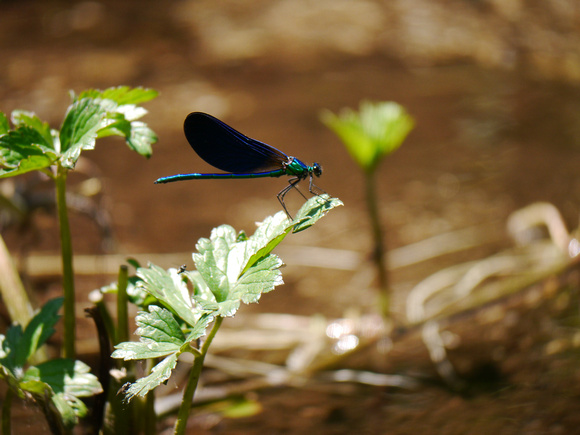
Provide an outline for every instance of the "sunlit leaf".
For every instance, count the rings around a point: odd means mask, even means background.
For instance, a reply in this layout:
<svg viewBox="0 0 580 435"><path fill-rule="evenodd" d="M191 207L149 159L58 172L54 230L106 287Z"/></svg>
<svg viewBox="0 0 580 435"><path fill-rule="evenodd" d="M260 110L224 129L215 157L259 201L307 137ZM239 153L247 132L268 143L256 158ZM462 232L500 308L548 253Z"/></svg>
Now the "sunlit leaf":
<svg viewBox="0 0 580 435"><path fill-rule="evenodd" d="M152 146L150 146L158 140L157 135L145 123L138 121L131 121L131 133L126 139L130 148L139 154L145 157L150 157L152 154Z"/></svg>
<svg viewBox="0 0 580 435"><path fill-rule="evenodd" d="M116 345L112 357L127 360L131 360L163 357L175 352L179 351L184 342L185 337L179 325L170 311L154 305L150 305L149 312L141 312L137 315L136 320L138 327L136 334L140 336L140 342L126 342Z"/></svg>
<svg viewBox="0 0 580 435"><path fill-rule="evenodd" d="M194 306L186 284L180 274L174 269L167 271L155 265L151 264L149 268L141 268L137 270L137 275L143 280L142 285L145 290L177 314L180 318L191 326L195 325L199 319L205 312Z"/></svg>
<svg viewBox="0 0 580 435"><path fill-rule="evenodd" d="M111 355L113 358L127 360L137 360L164 357L179 351L180 347L172 343L168 343L164 342L160 343L154 342L123 342L115 346L115 350Z"/></svg>
<svg viewBox="0 0 580 435"><path fill-rule="evenodd" d="M22 126L8 132L0 137L0 164L3 168L0 171L0 177L19 175L34 170L42 169L52 165L56 157L55 151L52 148L52 142L47 143L44 136L39 132L33 128L26 126Z"/></svg>
<svg viewBox="0 0 580 435"><path fill-rule="evenodd" d="M76 98L80 100L84 98L103 99L108 99L113 101L119 105L140 104L151 100L157 97L159 94L156 90L139 87L131 88L128 86L121 86L117 87L113 87L102 91L93 89L84 91Z"/></svg>
<svg viewBox="0 0 580 435"><path fill-rule="evenodd" d="M90 367L81 361L75 361L68 359L54 359L28 369L20 385L22 389L32 394L39 403L49 399L58 410L65 426L70 428L78 423L78 418L86 417L87 411L86 406L79 397L90 397L102 392L102 388L96 376L90 374Z"/></svg>
<svg viewBox="0 0 580 435"><path fill-rule="evenodd" d="M145 157L150 157L152 153L152 144L157 141L157 135L145 123L138 121L130 121L124 117L122 113L116 113L108 116L108 121L105 126L98 131L98 138L115 135L125 137L128 147Z"/></svg>
<svg viewBox="0 0 580 435"><path fill-rule="evenodd" d="M262 293L268 292L272 290L277 286L283 284L282 274L279 269L283 263L277 256L271 254L261 259L249 268L237 281L232 289L232 298L235 299L238 297L245 303L254 303L258 301Z"/></svg>
<svg viewBox="0 0 580 435"><path fill-rule="evenodd" d="M123 114L114 112L108 114L104 123L102 127L98 130L97 134L97 138L101 138L115 135L118 136L129 137L131 133L131 123L125 118Z"/></svg>
<svg viewBox="0 0 580 435"><path fill-rule="evenodd" d="M53 133L48 123L42 121L32 112L21 110L14 110L11 115L12 123L17 127L27 126L37 131L42 136L44 140L43 144L54 150L54 140Z"/></svg>
<svg viewBox="0 0 580 435"><path fill-rule="evenodd" d="M249 252L251 254L246 264L244 271L251 267L255 262L269 254L289 233L292 228L289 220L284 212L279 212L272 216L268 217L262 222L258 224L258 227L254 233L249 239L249 243L253 246L257 246L259 248Z"/></svg>
<svg viewBox="0 0 580 435"><path fill-rule="evenodd" d="M360 106L359 113L349 109L343 109L338 116L329 111L324 111L321 115L321 120L340 137L350 154L363 170L372 171L384 156L390 154L400 146L414 125L413 119L402 106L393 102L385 102L375 103L363 101Z"/></svg>
<svg viewBox="0 0 580 435"><path fill-rule="evenodd" d="M158 94L156 90L139 88L131 88L127 86L120 86L102 91L93 89L82 92L75 100L74 105L84 100L92 101L101 107L107 113L96 132L98 138L114 135L123 136L131 149L146 157L150 157L152 153L151 145L157 141L157 136L146 124L136 120L147 114L147 110L137 105L155 98Z"/></svg>
<svg viewBox="0 0 580 435"><path fill-rule="evenodd" d="M82 150L89 150L94 148L98 130L103 126L103 121L108 111L115 106L104 104L102 101L98 102L88 98L84 98L76 101L70 106L60 131L61 163L64 167L73 168Z"/></svg>
<svg viewBox="0 0 580 435"><path fill-rule="evenodd" d="M218 302L226 300L232 282L236 280L241 272L239 264L230 263L230 259L228 255L236 243L237 238L235 230L230 226L226 225L222 225L213 229L209 239L203 238L199 239L196 248L198 253L193 255L194 262L198 271L211 290Z"/></svg>
<svg viewBox="0 0 580 435"><path fill-rule="evenodd" d="M314 196L308 200L298 212L294 221L292 224L292 232L297 233L306 229L313 225L333 208L344 205L338 198L330 198L328 194L323 194L318 196Z"/></svg>
<svg viewBox="0 0 580 435"><path fill-rule="evenodd" d="M0 112L0 135L6 134L10 129L10 127L7 116L2 112Z"/></svg>
<svg viewBox="0 0 580 435"><path fill-rule="evenodd" d="M183 344L185 337L179 325L176 321L172 313L166 309L155 305L149 306L149 312L140 312L136 317L136 323L138 327L136 332L143 340L171 343L180 346Z"/></svg>
<svg viewBox="0 0 580 435"><path fill-rule="evenodd" d="M199 304L207 308L213 308L217 311L213 315L225 317L233 316L240 307L241 302L248 303L256 303L260 298L261 294L271 291L277 286L283 284L281 272L277 269L282 265L282 261L276 256L271 254L256 262L243 273L238 279L231 283L225 300L218 301L210 288L205 282L199 273L195 271L189 272L185 272L192 280L196 288L196 294L193 299Z"/></svg>
<svg viewBox="0 0 580 435"><path fill-rule="evenodd" d="M203 315L195 324L186 337L170 310L153 305L149 307L149 312L140 312L136 319L138 327L136 332L140 337L140 342L126 342L116 345L112 357L127 360L137 360L153 358L165 358L153 368L152 372L146 377L140 379L130 387L126 394L126 400L130 400L136 395L144 396L147 392L161 384L171 376L172 371L175 367L178 356L189 347L189 343L204 335L208 325L214 318L210 315Z"/></svg>
<svg viewBox="0 0 580 435"><path fill-rule="evenodd" d="M36 366L32 366L27 370L23 379L24 382L32 380L41 381L46 383L51 386L55 393L64 393L71 396L82 397L89 397L101 392L102 388L96 376L90 373L90 367L81 361L76 361L69 359L52 359Z"/></svg>
<svg viewBox="0 0 580 435"><path fill-rule="evenodd" d="M172 372L176 365L178 356L176 352L168 356L155 366L148 376L141 378L131 385L131 387L127 390L125 398L128 402L135 396L139 396L143 397L151 390L155 388L170 378Z"/></svg>
<svg viewBox="0 0 580 435"><path fill-rule="evenodd" d="M192 342L204 334L209 324L216 317L234 316L242 303L253 303L258 301L263 293L268 292L283 283L281 271L282 260L270 252L289 232L303 230L317 221L329 210L342 204L339 200L330 198L326 195L314 198L306 203L296 220L290 221L282 212L260 223L255 233L249 237L243 232L237 233L231 226L223 225L212 230L210 238L201 238L196 245L198 252L192 255L197 269L192 271L171 269L166 271L155 265L138 269L138 274L146 291L159 300L167 309L151 305L148 312L141 312L137 318L139 343L126 342L118 344L112 356L127 360L166 357L155 366L150 374L131 385L126 394L126 399L131 400L135 395L143 396L169 378L176 364L179 354L186 351L201 353L205 347L195 350L191 350ZM189 293L188 281L193 286L193 294ZM219 327L217 320L214 328Z"/></svg>
<svg viewBox="0 0 580 435"><path fill-rule="evenodd" d="M71 429L78 424L79 420L87 415L87 407L80 399L73 396L68 396L63 393L58 393L52 396L52 402L56 407L65 427Z"/></svg>

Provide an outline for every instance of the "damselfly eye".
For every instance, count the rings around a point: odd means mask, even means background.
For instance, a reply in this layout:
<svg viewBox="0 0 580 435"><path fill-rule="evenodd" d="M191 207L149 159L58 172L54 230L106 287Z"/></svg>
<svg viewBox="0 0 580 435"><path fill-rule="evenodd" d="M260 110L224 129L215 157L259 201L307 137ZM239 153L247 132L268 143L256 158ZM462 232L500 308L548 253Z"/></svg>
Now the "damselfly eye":
<svg viewBox="0 0 580 435"><path fill-rule="evenodd" d="M322 172L322 168L318 163L314 163L312 167L313 169L313 174L318 177L321 176Z"/></svg>

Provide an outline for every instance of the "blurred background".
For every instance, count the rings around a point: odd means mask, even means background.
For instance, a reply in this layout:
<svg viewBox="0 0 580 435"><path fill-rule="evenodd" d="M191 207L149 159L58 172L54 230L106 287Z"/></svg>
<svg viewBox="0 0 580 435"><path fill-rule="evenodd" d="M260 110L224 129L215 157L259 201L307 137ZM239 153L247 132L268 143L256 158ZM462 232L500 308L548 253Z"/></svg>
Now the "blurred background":
<svg viewBox="0 0 580 435"><path fill-rule="evenodd" d="M405 106L417 124L400 149L383 162L378 173L380 208L390 250L400 248L438 235L476 228L480 243L475 248L417 265L392 269L393 316L404 318L406 296L413 286L442 267L490 255L514 244L504 229L509 213L540 200L556 205L569 229L577 228L580 204L580 4L574 0L397 0L309 0L51 1L0 1L0 112L29 109L58 129L70 100L68 92L122 85L153 87L162 94L146 106L150 113L143 119L160 135L151 159L143 160L118 140L103 140L95 150L84 154L87 169L101 180L99 205L110 217L113 245L103 246L99 227L84 215L71 216L76 254L119 253L125 255L192 252L199 237L208 237L210 229L224 222L252 233L255 222L280 209L276 194L286 183L285 179L194 181L154 186L156 178L179 173L213 171L188 145L181 130L185 116L192 111L209 112L249 136L264 141L309 164L319 162L325 171L316 184L345 203L315 228L287 239L297 247L284 272L286 287L264 297L252 311L340 317L350 305L371 312L376 302L372 273L360 273L360 263L317 268L300 265L300 247L320 247L352 252L364 261L372 244L365 208L362 175L337 138L318 120L322 109L357 108L361 100L395 101ZM285 412L295 412L312 425L327 424L325 433L348 433L341 430L365 427L368 433L404 433L433 429L445 433L489 433L503 427L509 433L567 433L579 423L568 400L575 401L578 376L574 360L543 382L536 383L546 362L539 356L527 372L518 370L521 359L499 368L501 382L510 379L508 393L466 399L441 389L397 398L388 410L384 396L370 391L356 405L382 410L364 421L344 389L329 409L312 398L303 409L304 392L273 394L253 423L265 431L301 429L276 426L273 409L286 402ZM38 212L33 218L37 236L26 239L29 255L58 253L57 224L51 213ZM396 370L432 370L425 350L401 354ZM61 293L57 278L31 275L31 285L43 300ZM76 283L83 294L110 281L110 277L85 274ZM8 227L2 232L12 250L22 249L23 233ZM291 210L297 210L303 198L290 192L287 200ZM473 432L469 428L484 415L488 426ZM164 267L192 264L190 256ZM243 423L229 423L225 428L249 430ZM507 403L520 405L516 413L505 409ZM546 410L547 398L558 404ZM70 176L71 186L80 181Z"/></svg>

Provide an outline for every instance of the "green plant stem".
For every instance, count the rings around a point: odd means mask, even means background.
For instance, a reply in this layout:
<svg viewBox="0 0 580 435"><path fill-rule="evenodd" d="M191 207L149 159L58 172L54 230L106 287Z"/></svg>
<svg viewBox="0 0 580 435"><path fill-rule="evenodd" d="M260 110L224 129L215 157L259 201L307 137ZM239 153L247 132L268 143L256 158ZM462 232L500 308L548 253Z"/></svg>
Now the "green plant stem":
<svg viewBox="0 0 580 435"><path fill-rule="evenodd" d="M195 355L194 361L186 387L183 396L174 430L174 435L184 435L194 396L203 366L205 356L207 353L212 341L221 325L223 318L218 316L209 334L202 347L199 354Z"/></svg>
<svg viewBox="0 0 580 435"><path fill-rule="evenodd" d="M116 344L129 341L128 309L128 297L127 293L128 277L128 267L125 265L121 265L119 269L117 289L117 323Z"/></svg>
<svg viewBox="0 0 580 435"><path fill-rule="evenodd" d="M98 310L101 318L104 324L108 339L111 343L115 343L116 335L117 334L114 322L112 317L100 291L96 290L89 294L89 299L95 306Z"/></svg>
<svg viewBox="0 0 580 435"><path fill-rule="evenodd" d="M11 409L12 401L14 394L10 388L8 388L2 406L2 424L1 422L2 430L2 435L11 435Z"/></svg>
<svg viewBox="0 0 580 435"><path fill-rule="evenodd" d="M384 239L384 231L380 219L376 191L375 170L365 171L365 187L367 207L369 215L374 245L372 254L372 258L377 270L378 280L378 284L380 292L380 305L381 311L384 317L390 316L390 294L388 270L386 263L386 247Z"/></svg>
<svg viewBox="0 0 580 435"><path fill-rule="evenodd" d="M155 401L155 390L151 390L146 394L144 401L144 435L155 435L157 432L157 416L154 409ZM148 368L147 372L150 373L153 367L153 360L148 360Z"/></svg>
<svg viewBox="0 0 580 435"><path fill-rule="evenodd" d="M59 165L55 179L59 225L60 229L62 267L63 277L64 303L64 357L74 359L75 355L76 320L75 317L75 295L73 271L73 267L72 244L66 199L66 189L67 169Z"/></svg>

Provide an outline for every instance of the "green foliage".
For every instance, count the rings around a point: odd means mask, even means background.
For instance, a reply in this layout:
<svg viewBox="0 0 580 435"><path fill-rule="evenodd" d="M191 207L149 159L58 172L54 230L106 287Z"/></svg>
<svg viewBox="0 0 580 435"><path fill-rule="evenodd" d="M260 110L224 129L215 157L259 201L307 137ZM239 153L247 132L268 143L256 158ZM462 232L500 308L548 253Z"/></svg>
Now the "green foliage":
<svg viewBox="0 0 580 435"><path fill-rule="evenodd" d="M189 343L203 335L208 323L212 320L212 316L202 315L195 324L191 326L187 338L174 316L169 310L155 305L151 305L148 312L140 312L136 318L138 328L136 332L140 337L140 342L127 342L117 345L112 357L127 360L135 360L153 358L164 358L160 363L156 365L149 376L140 379L127 390L126 397L128 401L136 395L144 396L147 392L156 387L169 378L177 362L178 356L189 347Z"/></svg>
<svg viewBox="0 0 580 435"><path fill-rule="evenodd" d="M137 104L156 97L157 92L150 89L124 87L108 88L104 91L94 90L83 91L78 97L73 97L73 102L69 107L59 131L51 129L47 123L41 121L34 113L21 110L16 110L11 113L12 130L5 114L0 114L0 178L18 175L35 170L46 170L49 166L58 165L71 170L74 167L82 151L93 149L97 138L115 135L124 137L129 147L147 158L152 154L151 144L157 140L156 135L143 122L136 121L148 112Z"/></svg>
<svg viewBox="0 0 580 435"><path fill-rule="evenodd" d="M379 286L381 292L380 307L385 316L389 315L390 305L390 295L388 274L386 264L386 249L383 243L383 230L381 220L379 216L376 192L375 172L382 158L394 152L402 143L414 126L414 120L401 105L394 102L383 102L375 103L362 101L359 112L346 108L338 116L327 110L321 113L321 120L339 136L350 154L364 172L365 178L365 193L368 211L373 233L372 238L374 243L373 260L376 266Z"/></svg>
<svg viewBox="0 0 580 435"><path fill-rule="evenodd" d="M363 100L358 113L350 109L343 109L339 116L327 110L321 114L322 121L338 135L357 164L366 172L372 172L383 157L395 151L402 143L415 124L413 119L402 106L394 102L386 102L374 103Z"/></svg>
<svg viewBox="0 0 580 435"><path fill-rule="evenodd" d="M10 128L8 120L5 114L1 112L0 113L0 135L2 135L6 134L9 130Z"/></svg>
<svg viewBox="0 0 580 435"><path fill-rule="evenodd" d="M15 176L36 170L42 171L55 180L63 269L64 309L64 355L70 358L52 360L35 366L26 367L31 357L53 332L52 326L59 318L56 313L62 305L62 299L50 302L30 321L24 332L20 326L11 327L1 339L0 375L18 396L32 399L42 408L53 430L57 432L71 428L87 410L79 398L93 395L101 391L101 386L85 364L74 360L75 348L75 297L72 258L72 245L66 205L66 180L68 171L73 169L82 151L93 149L98 138L114 135L123 137L130 148L147 158L152 154L151 146L157 139L153 131L138 120L148 112L138 105L158 96L155 90L123 86L103 90L87 90L77 96L71 95L72 101L67 110L59 130L52 129L32 112L16 109L10 115L11 127L8 117L0 111L0 178ZM5 412L3 423L9 418Z"/></svg>
<svg viewBox="0 0 580 435"><path fill-rule="evenodd" d="M23 331L20 325L11 326L4 335L0 335L0 377L6 381L15 394L22 398L29 398L47 412L52 408L58 410L57 418L65 428L71 428L78 422L78 418L86 415L87 409L79 397L87 397L101 392L102 388L96 377L89 373L90 368L80 361L75 361L68 359L56 359L33 366L27 366L29 360L32 356L48 339L54 332L54 326L60 317L58 313L63 303L63 298L58 298L48 302L31 320Z"/></svg>
<svg viewBox="0 0 580 435"><path fill-rule="evenodd" d="M118 344L112 356L126 360L164 358L148 376L140 379L127 390L127 401L137 395L142 396L169 378L181 353L190 352L197 356L203 352L195 347L197 339L205 335L207 327L215 318L233 316L242 304L257 302L262 294L272 290L283 282L280 270L283 261L271 251L290 233L301 231L312 225L332 208L343 204L340 200L323 195L311 198L301 209L294 221L289 221L283 211L264 220L250 238L243 232L237 233L231 226L223 225L212 230L210 237L198 240L193 258L197 270L179 273L177 269L166 270L154 265L136 270L141 281L137 284L157 300L158 305L151 305L137 316L139 342L127 342Z"/></svg>

